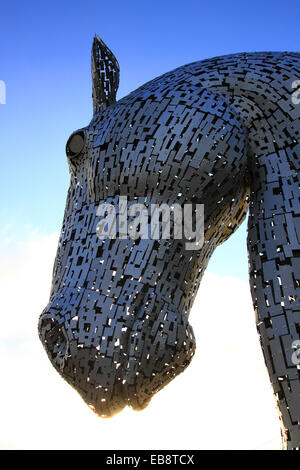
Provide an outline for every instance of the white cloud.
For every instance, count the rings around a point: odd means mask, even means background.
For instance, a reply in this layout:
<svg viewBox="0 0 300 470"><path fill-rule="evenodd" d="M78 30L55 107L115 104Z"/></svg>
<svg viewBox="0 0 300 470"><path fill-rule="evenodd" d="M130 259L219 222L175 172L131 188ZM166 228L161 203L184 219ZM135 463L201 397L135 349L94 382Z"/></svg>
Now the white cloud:
<svg viewBox="0 0 300 470"><path fill-rule="evenodd" d="M6 235L0 249L1 270L0 275L1 317L1 348L0 352L2 377L0 408L1 422L0 447L24 449L204 449L251 449L255 448L280 449L281 443L278 419L257 336L248 285L238 279L206 273L190 317L197 341L196 355L188 369L154 397L147 409L139 413L127 409L113 419L105 420L96 417L72 388L53 369L38 339L37 330L38 316L48 301L52 269L57 243L57 234L44 235L28 228L21 243Z"/></svg>

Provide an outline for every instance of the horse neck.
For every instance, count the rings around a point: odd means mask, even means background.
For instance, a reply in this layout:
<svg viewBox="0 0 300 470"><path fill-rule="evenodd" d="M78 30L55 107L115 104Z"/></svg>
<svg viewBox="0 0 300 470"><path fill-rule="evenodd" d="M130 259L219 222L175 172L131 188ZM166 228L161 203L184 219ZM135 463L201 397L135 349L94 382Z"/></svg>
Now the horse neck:
<svg viewBox="0 0 300 470"><path fill-rule="evenodd" d="M258 155L272 153L295 144L300 139L297 123L300 117L300 103L297 107L293 102L292 97L295 90L292 85L296 80L300 80L300 53L284 52L260 52L256 53L244 53L220 57L188 65L187 70L194 85L197 80L198 86L209 89L223 98L230 106L233 111L241 116L247 130L248 138L249 152Z"/></svg>

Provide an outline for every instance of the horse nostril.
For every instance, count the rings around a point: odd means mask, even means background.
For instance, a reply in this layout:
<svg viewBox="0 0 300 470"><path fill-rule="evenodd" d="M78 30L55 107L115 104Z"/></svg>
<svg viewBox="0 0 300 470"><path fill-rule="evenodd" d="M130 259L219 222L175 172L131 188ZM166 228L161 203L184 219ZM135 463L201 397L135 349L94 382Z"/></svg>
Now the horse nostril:
<svg viewBox="0 0 300 470"><path fill-rule="evenodd" d="M57 320L52 317L42 316L39 322L39 335L42 342L50 359L55 366L61 371L63 370L68 354L69 346L69 342L67 334L65 329L63 325L59 324Z"/></svg>

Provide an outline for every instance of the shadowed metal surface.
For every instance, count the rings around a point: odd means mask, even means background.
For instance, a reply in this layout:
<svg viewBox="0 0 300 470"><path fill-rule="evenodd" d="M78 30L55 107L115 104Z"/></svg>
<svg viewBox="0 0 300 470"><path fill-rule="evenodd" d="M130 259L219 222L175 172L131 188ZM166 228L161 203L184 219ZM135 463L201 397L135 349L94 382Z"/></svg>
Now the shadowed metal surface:
<svg viewBox="0 0 300 470"><path fill-rule="evenodd" d="M39 319L39 336L53 365L100 417L112 416L128 404L138 410L147 406L152 396L187 367L195 353L195 339L188 317L201 279L213 251L235 231L244 219L249 207L248 243L250 283L258 331L281 421L284 447L290 449L300 447L300 392L299 367L292 361L293 341L299 340L300 324L299 290L300 258L299 155L300 107L292 103L292 82L300 78L300 54L284 52L241 53L188 64L151 81L120 100L116 101L119 78L119 65L113 54L99 37L95 37L92 48L93 118L88 126L75 132L69 139L66 147L71 177L64 218L54 269L50 300ZM118 204L120 196L125 196L132 202L145 204L205 204L205 242L200 250L186 251L183 240L122 239L118 238L101 240L97 235L97 208L102 202ZM211 329L218 328L211 317ZM240 336L248 333L236 330ZM211 312L198 312L207 316Z"/></svg>

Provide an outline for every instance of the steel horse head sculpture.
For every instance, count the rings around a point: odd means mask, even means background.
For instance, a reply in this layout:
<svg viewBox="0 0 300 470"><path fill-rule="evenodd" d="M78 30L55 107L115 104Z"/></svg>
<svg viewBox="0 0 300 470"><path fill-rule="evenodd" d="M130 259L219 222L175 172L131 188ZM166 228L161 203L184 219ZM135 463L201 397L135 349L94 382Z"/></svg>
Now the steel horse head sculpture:
<svg viewBox="0 0 300 470"><path fill-rule="evenodd" d="M119 79L119 67L116 58L100 38L95 36L92 49L93 117L88 126L73 132L67 143L66 150L71 177L62 229L54 267L50 300L39 319L39 335L53 366L99 416L110 417L128 405L137 410L143 409L155 394L188 366L195 352L195 339L188 317L200 282L213 251L240 226L249 208L248 234L249 274L257 328L280 416L285 449L300 448L300 388L299 361L295 360L300 332L299 282L300 274L300 206L299 202L300 106L295 94L296 80L300 78L300 53L282 52L239 53L192 63L178 68L147 83L116 102ZM200 249L187 250L182 239L154 239L143 237L98 237L97 228L100 219L96 209L102 204L117 204L125 195L131 203L156 204L204 204L204 243Z"/></svg>

